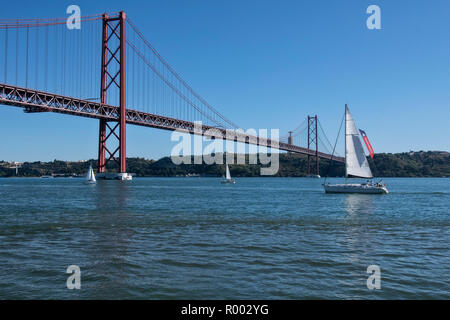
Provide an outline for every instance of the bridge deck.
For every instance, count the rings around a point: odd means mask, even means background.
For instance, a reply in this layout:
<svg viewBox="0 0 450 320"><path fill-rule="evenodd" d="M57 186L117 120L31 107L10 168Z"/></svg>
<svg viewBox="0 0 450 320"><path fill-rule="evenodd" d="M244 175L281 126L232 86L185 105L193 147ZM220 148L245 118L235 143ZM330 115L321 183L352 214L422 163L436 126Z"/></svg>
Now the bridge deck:
<svg viewBox="0 0 450 320"><path fill-rule="evenodd" d="M0 83L0 104L25 108L25 112L53 112L85 117L100 119L105 119L109 121L118 121L120 112L118 107L80 99L9 85ZM278 141L246 134L242 132L204 125L200 126L192 122L129 109L127 109L126 116L126 122L130 124L155 128L172 131L177 130L192 134L201 135L228 140L267 147L307 155L315 156L315 151L291 144L283 143ZM345 162L345 158L333 156L329 154L318 152L318 158L331 159L338 162Z"/></svg>

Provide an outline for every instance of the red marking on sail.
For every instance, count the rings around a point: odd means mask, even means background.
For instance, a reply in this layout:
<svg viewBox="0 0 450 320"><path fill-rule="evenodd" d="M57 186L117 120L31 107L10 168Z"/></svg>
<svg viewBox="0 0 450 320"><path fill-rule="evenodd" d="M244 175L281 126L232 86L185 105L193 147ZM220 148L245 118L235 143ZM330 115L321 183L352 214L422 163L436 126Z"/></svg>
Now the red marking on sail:
<svg viewBox="0 0 450 320"><path fill-rule="evenodd" d="M364 141L371 157L373 159L374 156L374 152L369 140L365 132L361 129L359 130Z"/></svg>

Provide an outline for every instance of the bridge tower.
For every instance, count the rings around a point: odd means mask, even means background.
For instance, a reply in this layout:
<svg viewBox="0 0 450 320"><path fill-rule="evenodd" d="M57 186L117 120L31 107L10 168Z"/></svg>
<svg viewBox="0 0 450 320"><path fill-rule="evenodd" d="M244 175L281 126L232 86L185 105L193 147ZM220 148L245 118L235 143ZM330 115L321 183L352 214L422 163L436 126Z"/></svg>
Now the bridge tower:
<svg viewBox="0 0 450 320"><path fill-rule="evenodd" d="M101 86L100 100L102 104L108 104L107 99L109 94L115 94L119 93L119 121L114 121L100 120L99 133L98 178L112 178L122 180L128 180L132 178L126 172L126 91L125 48L125 23L126 15L122 10L118 15L110 18L107 14L103 14L102 33ZM112 175L106 175L106 165L111 160L117 161L120 174ZM108 149L109 144L118 142L118 146L114 145ZM108 144L109 140L115 140Z"/></svg>
<svg viewBox="0 0 450 320"><path fill-rule="evenodd" d="M317 121L318 119L316 114L314 117L310 116L309 115L307 121L308 125L308 129L307 146L309 152L311 150L311 146L315 144L315 149L316 171L316 175L318 176L320 175L319 170L318 144L318 123ZM307 174L311 176L311 155L308 154L307 170Z"/></svg>
<svg viewBox="0 0 450 320"><path fill-rule="evenodd" d="M294 132L290 131L289 130L288 144L293 145L294 143L292 133Z"/></svg>

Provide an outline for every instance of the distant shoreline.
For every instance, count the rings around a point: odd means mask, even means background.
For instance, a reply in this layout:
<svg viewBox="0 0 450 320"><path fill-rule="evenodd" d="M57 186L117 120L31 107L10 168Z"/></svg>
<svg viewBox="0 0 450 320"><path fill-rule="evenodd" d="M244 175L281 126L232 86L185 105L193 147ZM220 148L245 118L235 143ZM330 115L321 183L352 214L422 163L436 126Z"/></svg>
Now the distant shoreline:
<svg viewBox="0 0 450 320"><path fill-rule="evenodd" d="M450 177L450 153L441 151L414 152L391 154L375 154L374 159L368 158L374 177L390 177L394 178L403 177L427 178L431 177L442 178ZM185 164L175 165L169 157L164 157L158 160L149 160L141 158L127 158L127 173L134 173L136 177L180 177L191 175L191 178L196 176L207 177L222 177L225 173L225 166L221 164ZM18 177L31 177L38 178L42 176L48 176L57 175L53 178L70 177L76 178L84 176L91 165L96 170L98 160L92 159L85 161L65 161L55 160L51 162L33 162L15 163L0 161L0 177L16 177L16 165L18 169ZM289 153L280 153L279 158L279 171L272 177L307 177L307 156ZM232 164L230 168L232 177L260 177L261 164L248 164L242 165ZM330 164L329 160L320 159L319 164L320 176L337 177L344 177L344 164L338 163ZM107 167L108 172L117 172L117 164L110 162ZM315 159L311 156L311 173L315 174Z"/></svg>
<svg viewBox="0 0 450 320"><path fill-rule="evenodd" d="M75 178L68 177L48 178L44 178L37 176L27 176L29 177L21 176L10 176L6 177L4 176L0 178L5 180L10 179L39 179L48 180L57 179L55 180L68 179L83 180L83 177L73 177ZM211 179L219 179L223 177L216 176L218 177L210 176L191 177L171 176L137 176L132 179L149 178L156 178L173 179L180 178L193 179L191 178L204 179L206 178ZM282 176L284 177L276 176L252 176L250 177L239 177L239 179L265 178L270 178L293 179L308 179L315 180L319 181L325 179L325 177L318 178L300 177L296 177ZM374 177L375 180L382 179L450 179L450 176L445 176L441 177ZM345 179L345 177L326 177L332 179ZM353 178L356 180L357 178Z"/></svg>

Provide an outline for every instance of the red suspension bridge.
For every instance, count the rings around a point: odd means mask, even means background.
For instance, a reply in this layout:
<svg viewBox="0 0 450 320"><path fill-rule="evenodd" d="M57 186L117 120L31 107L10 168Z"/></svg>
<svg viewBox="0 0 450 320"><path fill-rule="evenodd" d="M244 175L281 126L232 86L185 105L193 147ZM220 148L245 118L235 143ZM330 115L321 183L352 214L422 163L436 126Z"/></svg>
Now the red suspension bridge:
<svg viewBox="0 0 450 320"><path fill-rule="evenodd" d="M167 130L179 130L192 134L208 136L308 155L308 173L310 173L311 157L316 160L316 174L319 174L318 158L344 162L344 158L330 154L333 148L324 131L317 116L307 118L304 122L278 141L244 133L232 122L210 105L183 80L146 39L123 11L112 15L105 14L81 17L81 29L68 30L65 18L49 19L0 19L0 42L2 46L3 70L0 75L4 79L0 83L0 104L23 108L26 113L53 112L99 119L98 172L104 174L108 161L117 161L121 174L126 174L126 123ZM305 148L294 143L306 132L307 138ZM195 121L201 121L200 130Z"/></svg>

